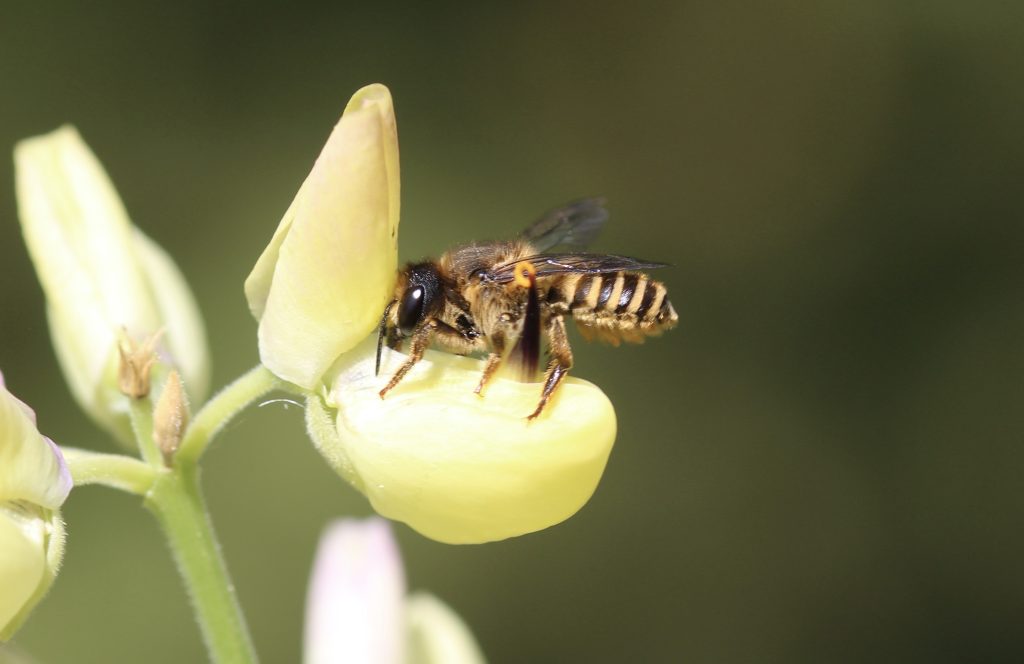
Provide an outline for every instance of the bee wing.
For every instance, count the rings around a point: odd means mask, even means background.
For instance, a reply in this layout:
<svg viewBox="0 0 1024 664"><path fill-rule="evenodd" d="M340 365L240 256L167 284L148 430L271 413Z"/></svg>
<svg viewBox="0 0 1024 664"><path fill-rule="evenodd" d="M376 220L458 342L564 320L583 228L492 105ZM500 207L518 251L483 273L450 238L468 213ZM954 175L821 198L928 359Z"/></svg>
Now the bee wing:
<svg viewBox="0 0 1024 664"><path fill-rule="evenodd" d="M485 272L482 278L498 283L508 283L515 279L515 266L522 262L530 262L536 270L537 277L568 273L581 274L599 274L623 271L639 271L668 267L668 264L641 260L629 257L616 255L569 253L563 254L540 254L498 265Z"/></svg>
<svg viewBox="0 0 1024 664"><path fill-rule="evenodd" d="M540 253L561 246L567 248L584 248L594 240L609 217L608 211L604 208L605 202L604 198L593 197L578 200L548 211L519 236L528 242Z"/></svg>

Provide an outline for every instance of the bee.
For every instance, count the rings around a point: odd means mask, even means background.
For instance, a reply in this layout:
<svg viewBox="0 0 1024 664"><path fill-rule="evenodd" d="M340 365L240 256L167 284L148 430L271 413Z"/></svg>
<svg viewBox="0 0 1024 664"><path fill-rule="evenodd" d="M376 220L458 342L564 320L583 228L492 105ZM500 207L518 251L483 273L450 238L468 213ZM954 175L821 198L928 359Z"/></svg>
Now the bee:
<svg viewBox="0 0 1024 664"><path fill-rule="evenodd" d="M511 241L469 244L447 251L437 260L410 263L399 272L393 300L385 307L379 326L376 367L379 375L382 344L398 350L406 339L410 340L409 356L379 393L382 400L421 358L432 342L455 353L488 352L485 365L475 393L480 395L505 360L517 364L525 380L537 375L542 337L548 340L549 357L539 401L529 420L539 416L574 363L564 318L572 316L585 340L598 339L617 346L622 341L638 343L675 326L678 319L664 285L642 272L668 265L621 256L583 253L609 218L602 199L588 198L551 210Z"/></svg>

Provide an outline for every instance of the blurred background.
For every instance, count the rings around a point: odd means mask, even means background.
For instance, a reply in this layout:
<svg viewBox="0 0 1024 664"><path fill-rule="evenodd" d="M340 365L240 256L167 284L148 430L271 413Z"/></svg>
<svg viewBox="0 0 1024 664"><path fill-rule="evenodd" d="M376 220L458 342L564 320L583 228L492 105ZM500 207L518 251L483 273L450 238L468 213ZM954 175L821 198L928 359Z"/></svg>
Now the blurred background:
<svg viewBox="0 0 1024 664"><path fill-rule="evenodd" d="M177 257L205 313L219 387L257 362L256 339L241 286L353 91L370 81L386 82L395 97L402 153L402 259L438 254L455 242L510 236L548 207L588 194L607 196L613 219L595 249L674 263L662 273L682 321L678 330L637 348L575 344L577 375L602 385L617 407L621 429L606 473L591 503L563 525L513 540L480 546L443 546L397 525L411 587L440 595L469 622L491 662L932 662L1024 660L1023 412L1024 86L1024 10L1018 2L792 2L538 3L495 4L379 3L6 3L0 11L0 146L73 122L108 169L135 222ZM306 578L319 531L332 517L370 513L366 501L330 471L304 437L301 411L278 404L252 409L224 434L206 460L204 483L231 570L264 662L298 662ZM76 490L64 509L70 536L62 575L15 642L42 663L199 662L206 657L160 532L136 499L101 488ZM10 159L0 161L0 363L10 388L37 409L41 430L64 444L111 449L72 402L49 345L42 297L17 227Z"/></svg>

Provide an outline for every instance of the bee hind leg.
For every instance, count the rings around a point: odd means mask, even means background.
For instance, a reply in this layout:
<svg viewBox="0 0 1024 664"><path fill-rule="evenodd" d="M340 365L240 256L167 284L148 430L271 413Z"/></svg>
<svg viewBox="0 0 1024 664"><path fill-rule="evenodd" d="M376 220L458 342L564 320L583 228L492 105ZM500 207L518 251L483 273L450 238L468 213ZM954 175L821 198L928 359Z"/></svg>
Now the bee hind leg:
<svg viewBox="0 0 1024 664"><path fill-rule="evenodd" d="M551 357L545 375L544 384L539 402L535 410L527 419L532 421L539 416L558 387L573 365L573 356L568 340L563 316L551 316L548 325L548 334Z"/></svg>

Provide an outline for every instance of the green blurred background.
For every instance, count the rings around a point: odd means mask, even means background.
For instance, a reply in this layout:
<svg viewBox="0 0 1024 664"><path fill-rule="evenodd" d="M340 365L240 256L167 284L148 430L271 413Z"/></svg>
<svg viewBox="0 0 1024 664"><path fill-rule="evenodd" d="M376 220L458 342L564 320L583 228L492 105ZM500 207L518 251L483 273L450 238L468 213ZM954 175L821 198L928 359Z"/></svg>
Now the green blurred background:
<svg viewBox="0 0 1024 664"><path fill-rule="evenodd" d="M576 517L546 531L490 545L446 547L397 526L411 587L434 591L466 618L492 662L931 662L1024 660L1024 548L1021 489L1024 466L1024 279L1020 265L1024 239L1024 7L1013 2L741 2L444 4L7 2L0 11L0 145L73 121L110 172L135 222L174 255L194 288L208 325L219 386L256 363L255 331L241 286L352 92L369 81L388 83L395 97L402 149L402 257L437 254L454 242L511 235L546 208L582 195L605 194L614 216L597 249L672 262L664 273L682 322L678 330L638 348L576 345L577 374L601 385L616 403L621 427L609 466L595 497ZM264 662L298 662L306 577L319 530L333 516L369 513L365 500L332 474L304 437L300 410L278 404L251 410L226 432L207 459L204 479L215 522ZM63 573L16 642L42 662L199 662L205 654L160 533L135 499L100 488L75 491L65 508L70 536ZM49 345L41 296L16 223L10 160L0 160L0 363L11 389L37 409L42 430L64 444L109 449L68 396Z"/></svg>

